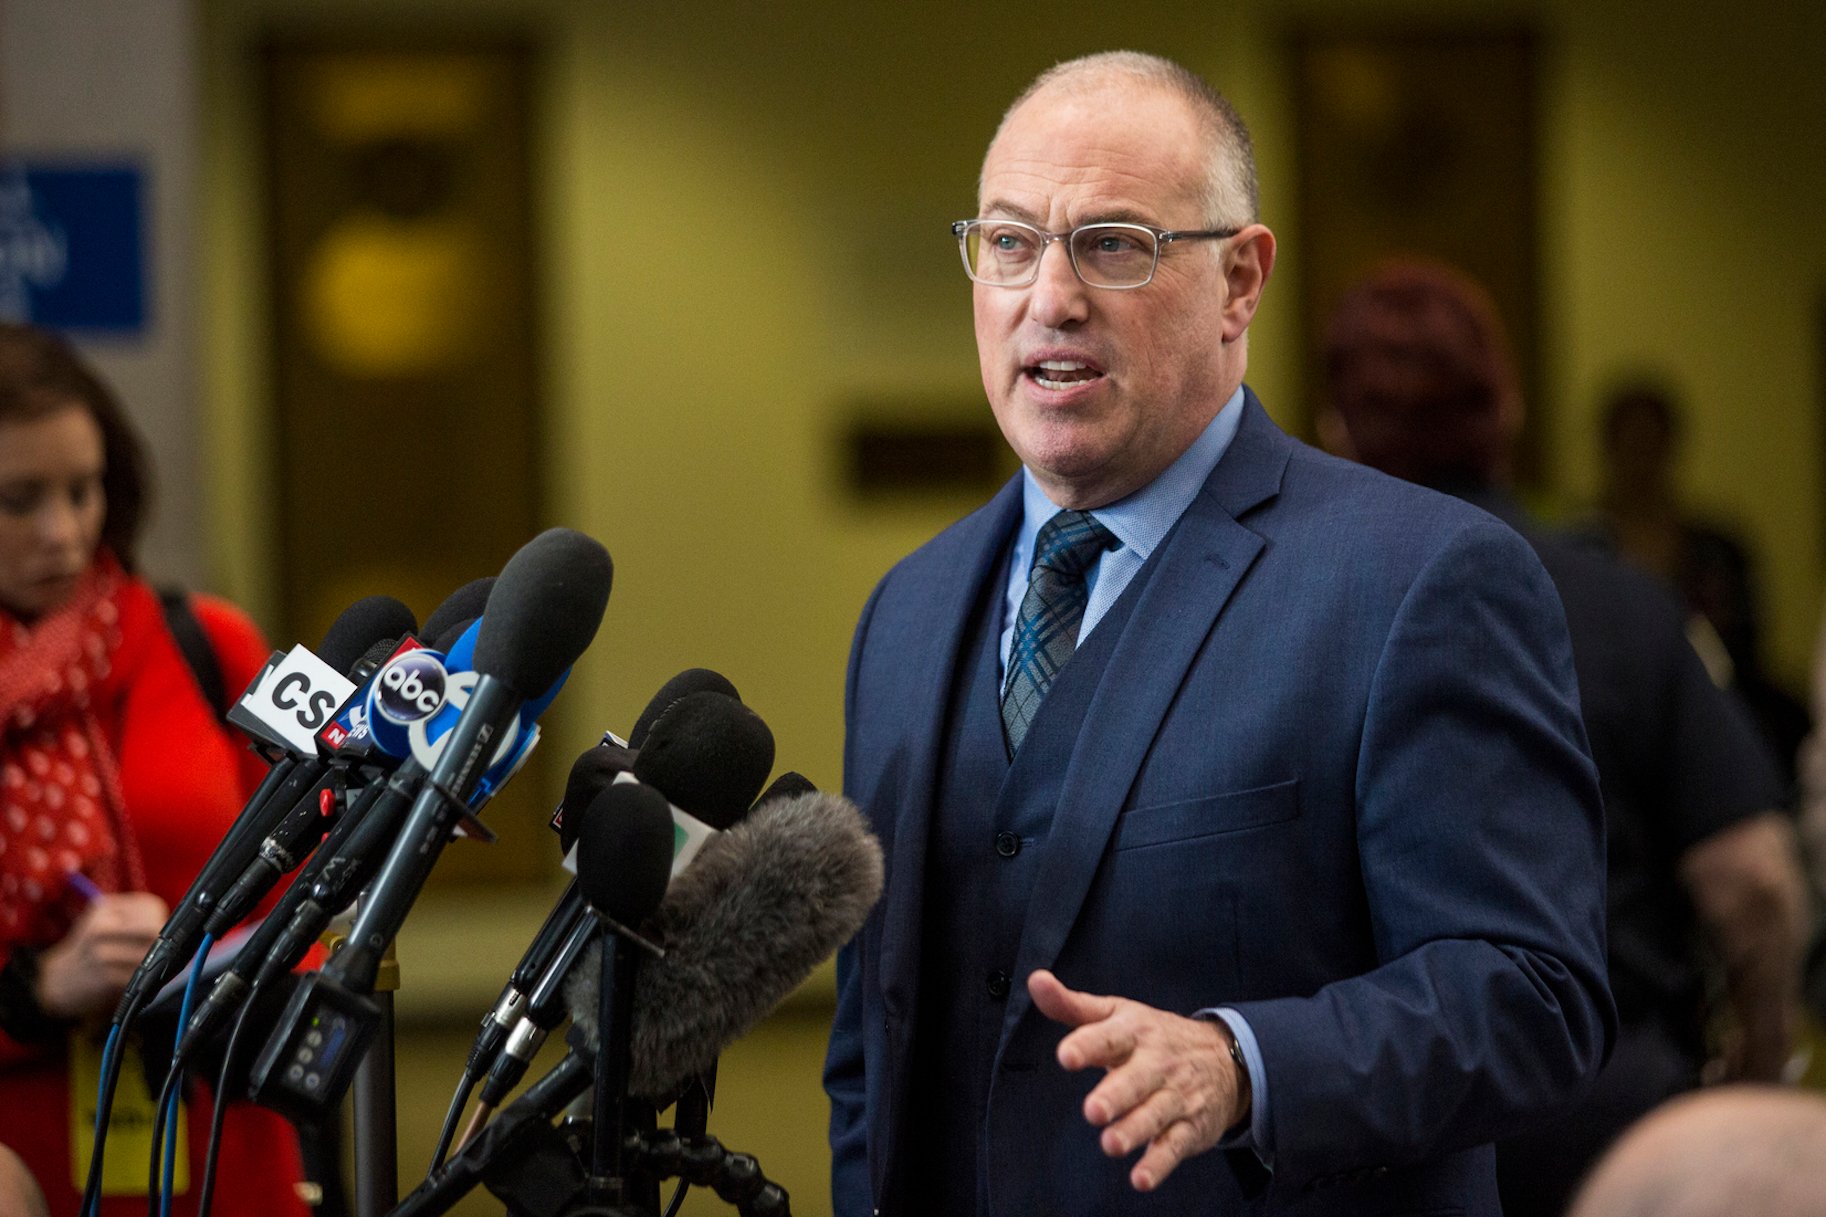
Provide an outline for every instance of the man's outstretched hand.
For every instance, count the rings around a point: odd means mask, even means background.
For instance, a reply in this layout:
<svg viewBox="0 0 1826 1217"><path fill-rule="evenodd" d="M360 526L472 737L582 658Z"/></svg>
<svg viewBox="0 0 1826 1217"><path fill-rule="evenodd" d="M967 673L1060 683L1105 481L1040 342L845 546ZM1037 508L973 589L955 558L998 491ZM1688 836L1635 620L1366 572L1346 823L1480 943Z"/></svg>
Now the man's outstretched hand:
<svg viewBox="0 0 1826 1217"><path fill-rule="evenodd" d="M1049 971L1037 970L1028 977L1028 990L1041 1014L1072 1028L1058 1046L1057 1059L1070 1072L1098 1065L1108 1072L1084 1101L1083 1114L1090 1124L1101 1129L1100 1146L1106 1155L1118 1158L1145 1146L1145 1152L1129 1173L1132 1186L1143 1193L1155 1189L1183 1160L1212 1148L1247 1112L1229 1049L1229 1029L1221 1023L1187 1018L1123 998L1082 993L1067 988Z"/></svg>

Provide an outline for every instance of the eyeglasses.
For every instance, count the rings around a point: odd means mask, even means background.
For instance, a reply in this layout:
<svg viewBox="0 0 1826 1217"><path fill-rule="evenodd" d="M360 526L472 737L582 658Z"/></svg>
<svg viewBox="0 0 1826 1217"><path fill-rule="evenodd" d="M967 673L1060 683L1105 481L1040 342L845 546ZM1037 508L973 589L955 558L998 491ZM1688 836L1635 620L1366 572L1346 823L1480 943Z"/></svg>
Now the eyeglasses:
<svg viewBox="0 0 1826 1217"><path fill-rule="evenodd" d="M1037 281L1043 252L1053 242L1065 242L1074 271L1082 282L1093 287L1120 290L1139 288L1152 281L1162 246L1175 241L1229 238L1241 230L1236 228L1196 231L1169 231L1137 223L1098 223L1083 225L1066 232L1052 233L1020 221L1001 219L971 219L952 223L968 276L975 282L1002 287L1024 287Z"/></svg>

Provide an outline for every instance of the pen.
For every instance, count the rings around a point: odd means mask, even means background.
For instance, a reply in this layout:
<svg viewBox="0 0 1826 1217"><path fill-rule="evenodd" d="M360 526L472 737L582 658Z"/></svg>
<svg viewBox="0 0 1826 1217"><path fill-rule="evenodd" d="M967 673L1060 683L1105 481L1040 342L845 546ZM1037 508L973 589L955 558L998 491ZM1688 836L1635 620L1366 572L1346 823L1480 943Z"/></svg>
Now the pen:
<svg viewBox="0 0 1826 1217"><path fill-rule="evenodd" d="M83 896L86 902L92 903L100 899L104 894L95 883L85 875L77 871L71 871L67 876L67 886Z"/></svg>

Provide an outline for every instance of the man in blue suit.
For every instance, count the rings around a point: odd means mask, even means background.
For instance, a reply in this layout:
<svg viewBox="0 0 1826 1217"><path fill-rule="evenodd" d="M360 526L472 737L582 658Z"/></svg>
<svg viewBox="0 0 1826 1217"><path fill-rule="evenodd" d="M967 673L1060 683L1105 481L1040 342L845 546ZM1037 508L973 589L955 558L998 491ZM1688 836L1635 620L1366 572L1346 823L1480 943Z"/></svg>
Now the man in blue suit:
<svg viewBox="0 0 1826 1217"><path fill-rule="evenodd" d="M889 858L884 899L839 962L839 1002L827 1065L835 1206L842 1216L1497 1212L1490 1141L1576 1093L1601 1062L1615 1025L1604 978L1603 827L1559 600L1525 541L1481 511L1317 453L1280 433L1243 382L1249 326L1275 259L1275 237L1258 222L1249 138L1234 111L1195 76L1162 59L1121 53L1070 62L1043 74L1006 114L983 165L979 217L954 226L972 280L981 373L996 420L1025 468L996 498L894 567L862 612L847 682L846 792L869 814Z"/></svg>

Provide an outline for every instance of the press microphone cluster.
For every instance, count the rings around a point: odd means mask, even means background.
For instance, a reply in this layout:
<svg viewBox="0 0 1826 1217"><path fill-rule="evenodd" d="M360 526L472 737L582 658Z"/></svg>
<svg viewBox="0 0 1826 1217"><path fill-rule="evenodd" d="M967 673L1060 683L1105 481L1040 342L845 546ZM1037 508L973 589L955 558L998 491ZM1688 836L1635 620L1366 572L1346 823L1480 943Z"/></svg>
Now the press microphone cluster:
<svg viewBox="0 0 1826 1217"><path fill-rule="evenodd" d="M591 1180L695 1176L748 1214L785 1213L785 1196L746 1162L702 1136L670 1141L624 1128L619 1104L643 1100L658 1109L675 1100L687 1083L711 1070L720 1051L752 1027L861 927L881 890L883 867L880 849L857 808L837 796L818 792L798 774L783 775L735 822L709 839L679 874L667 876L669 807L658 793L621 779L631 770L605 765L608 778L580 816L572 800L599 759L586 754L574 768L564 811L577 841L578 888L591 910L570 942L593 940L572 960L570 948L542 976L563 975L563 1012L572 1020L569 1055L477 1136L481 1112L460 1153L446 1164L440 1155L425 1183L396 1210L401 1216L440 1213L479 1181L504 1177L560 1109L594 1086ZM505 1097L504 1087L484 1094L484 1107ZM620 1203L618 1190L596 1202Z"/></svg>
<svg viewBox="0 0 1826 1217"><path fill-rule="evenodd" d="M384 955L454 830L469 816L469 803L494 765L509 762L528 725L520 720L525 707L544 707L555 697L569 668L593 640L603 615L612 582L612 565L601 545L575 532L553 529L530 542L510 559L489 593L486 610L473 628L473 683L430 762L417 746L385 784L363 821L384 824L389 842L377 872L371 870L367 850L334 877L328 864L316 884L339 883L345 889L325 893L332 904L354 886L366 891L344 948L320 972L308 975L296 991L252 1069L255 1099L301 1119L318 1120L339 1104L382 1018L370 995Z"/></svg>
<svg viewBox="0 0 1826 1217"><path fill-rule="evenodd" d="M652 1133L652 1115L690 1088L707 1103L717 1057L859 929L882 886L882 854L855 807L788 773L763 790L774 763L774 736L721 674L693 668L666 682L623 741L611 735L576 759L554 824L575 875L482 1024L426 1185L395 1212L434 1212L493 1170L564 1103L594 1089L588 1151L573 1154L592 1203L652 1209L627 1181L678 1176L712 1188L752 1217L785 1217L786 1197L745 1156L726 1152L680 1111L672 1141ZM300 1123L318 1123L338 1106L382 1021L373 993L382 958L453 835L491 836L475 817L538 741L538 720L599 628L613 579L608 553L583 534L553 529L521 548L498 575L460 588L418 627L403 604L381 596L351 606L317 648L276 653L235 711L273 769L177 909L122 1001L117 1035L157 987L294 876L180 1031L172 1077L232 1028L220 1078ZM566 1061L509 1105L541 1043L570 1020ZM334 917L353 906L355 919L340 949L316 972L293 974ZM482 1089L465 1147L447 1164L444 1154L473 1087ZM237 1045L251 1029L253 1065L238 1075ZM101 1156L98 1138L89 1191L97 1196Z"/></svg>
<svg viewBox="0 0 1826 1217"><path fill-rule="evenodd" d="M460 587L427 620L422 633L437 649L425 648L410 610L391 597L369 597L344 612L317 648L276 653L229 714L272 768L176 908L125 991L111 1030L85 1212L98 1198L103 1136L122 1057L114 1048L157 989L171 981L193 956L249 913L295 868L305 868L226 970L179 1040L173 1076L249 997L299 964L329 920L366 891L364 942L331 963L333 979L310 978L361 999L372 986L374 963L403 920L439 851L460 821L486 836L473 815L521 764L539 737L536 719L562 687L567 670L595 636L609 595L613 566L600 544L572 530L553 529L523 546L498 577ZM319 1012L304 1007L296 1016L315 1020ZM434 670L436 681L407 685ZM282 1024L279 1041L297 1029Z"/></svg>

